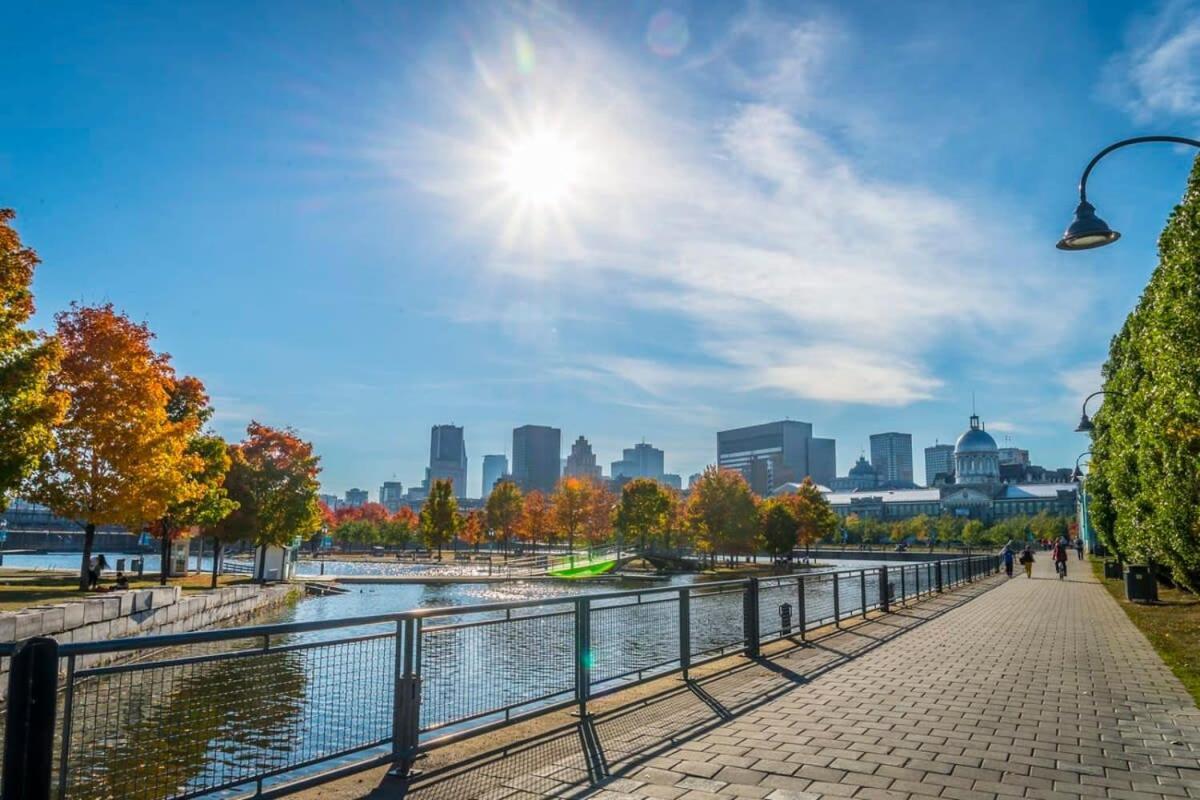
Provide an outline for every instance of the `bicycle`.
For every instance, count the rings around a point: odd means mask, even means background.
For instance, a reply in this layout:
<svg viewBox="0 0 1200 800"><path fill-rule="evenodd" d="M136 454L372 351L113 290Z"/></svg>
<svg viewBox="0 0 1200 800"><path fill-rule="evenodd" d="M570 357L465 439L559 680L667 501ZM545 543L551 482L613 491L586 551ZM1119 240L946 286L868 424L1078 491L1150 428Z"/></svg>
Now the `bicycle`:
<svg viewBox="0 0 1200 800"><path fill-rule="evenodd" d="M1055 564L1056 572L1060 580L1066 578L1067 566L1065 561L1060 561L1056 560Z"/></svg>

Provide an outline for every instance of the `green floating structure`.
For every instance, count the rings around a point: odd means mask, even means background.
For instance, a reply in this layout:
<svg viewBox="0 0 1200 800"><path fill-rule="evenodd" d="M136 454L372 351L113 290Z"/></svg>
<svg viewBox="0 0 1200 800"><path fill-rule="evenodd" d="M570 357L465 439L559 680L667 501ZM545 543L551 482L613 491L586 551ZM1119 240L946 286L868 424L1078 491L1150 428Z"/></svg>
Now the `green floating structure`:
<svg viewBox="0 0 1200 800"><path fill-rule="evenodd" d="M579 564L575 566L564 566L548 570L547 574L554 577L569 578L581 578L601 575L611 571L617 564L616 558L609 560Z"/></svg>

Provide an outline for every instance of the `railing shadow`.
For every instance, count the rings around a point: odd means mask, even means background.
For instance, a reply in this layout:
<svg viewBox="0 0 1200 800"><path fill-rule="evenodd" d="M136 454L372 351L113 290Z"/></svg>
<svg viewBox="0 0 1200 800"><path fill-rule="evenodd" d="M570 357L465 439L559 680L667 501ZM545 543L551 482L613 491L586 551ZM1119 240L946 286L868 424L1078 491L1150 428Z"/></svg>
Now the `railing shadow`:
<svg viewBox="0 0 1200 800"><path fill-rule="evenodd" d="M474 800L478 798L544 796L582 798L602 789L620 791L622 777L643 766L652 766L656 758L779 698L984 594L1001 582L983 580L925 600L917 606L895 609L889 614L843 622L842 627L803 641L789 637L768 647L769 653L687 682L677 679L655 693L571 723L414 776L410 781L386 780L366 796L375 800L406 797L446 800ZM911 613L921 607L930 613Z"/></svg>

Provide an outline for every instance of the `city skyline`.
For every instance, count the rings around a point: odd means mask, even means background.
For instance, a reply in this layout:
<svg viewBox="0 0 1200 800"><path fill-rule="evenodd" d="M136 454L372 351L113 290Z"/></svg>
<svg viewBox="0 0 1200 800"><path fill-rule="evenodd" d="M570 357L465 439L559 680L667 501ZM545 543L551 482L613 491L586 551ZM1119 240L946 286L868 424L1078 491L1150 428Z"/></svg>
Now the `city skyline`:
<svg viewBox="0 0 1200 800"><path fill-rule="evenodd" d="M474 5L305 6L266 1L253 16L211 3L163 9L134 3L117 15L18 4L6 20L21 33L0 50L0 63L18 76L0 113L0 181L22 237L42 255L34 286L41 328L72 301L109 301L150 326L180 373L203 376L217 408L212 427L234 440L251 420L295 428L320 453L327 487L375 486L391 473L418 487L428 458L428 425L447 418L469 428L472 453L501 453L514 425L531 418L589 438L603 464L644 436L667 453L667 470L687 476L712 460L711 432L784 417L813 420L842 444L836 471L844 475L872 432L899 425L919 447L950 438L973 390L986 398L990 432L1012 436L1042 464L1071 464L1085 447L1074 430L1082 397L1099 386L1099 364L1156 262L1156 236L1178 195L1190 154L1165 145L1107 159L1092 178L1105 217L1124 233L1121 244L1079 259L1052 248L1073 210L1080 167L1102 145L1135 133L1194 128L1200 109L1196 90L1198 3L1028 5L1018 13L945 2L910 8L866 3L705 5L676 9L630 5ZM479 496L481 472L472 458L466 494ZM1005 236L963 236L1001 222ZM1079 92L1076 75L1098 76Z"/></svg>

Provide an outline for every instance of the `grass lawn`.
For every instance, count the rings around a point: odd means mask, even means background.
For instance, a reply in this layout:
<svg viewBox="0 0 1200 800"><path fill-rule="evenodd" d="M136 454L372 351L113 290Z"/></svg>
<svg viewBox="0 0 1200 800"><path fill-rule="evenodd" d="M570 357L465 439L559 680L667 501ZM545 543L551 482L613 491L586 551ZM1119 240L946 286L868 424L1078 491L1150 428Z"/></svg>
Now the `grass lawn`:
<svg viewBox="0 0 1200 800"><path fill-rule="evenodd" d="M1167 665L1181 681L1200 707L1200 597L1175 589L1159 586L1159 602L1151 605L1129 603L1125 598L1123 581L1103 579L1103 560L1092 558L1092 565L1094 573L1138 628L1143 632Z"/></svg>
<svg viewBox="0 0 1200 800"><path fill-rule="evenodd" d="M78 587L78 576L64 573L33 570L8 570L0 572L0 611L18 610L30 606L55 603L95 596L101 593L79 592ZM185 591L201 591L210 589L211 574L203 573L169 580L169 585L181 585ZM144 579L130 578L130 588L147 588L159 585L158 577L147 575ZM249 582L249 577L244 575L220 575L219 585L224 586ZM112 575L106 574L102 586L111 587L113 580Z"/></svg>
<svg viewBox="0 0 1200 800"><path fill-rule="evenodd" d="M603 574L609 572L616 564L615 558L603 561L585 564L573 567L564 567L548 570L547 574L556 577L572 578L589 577Z"/></svg>

